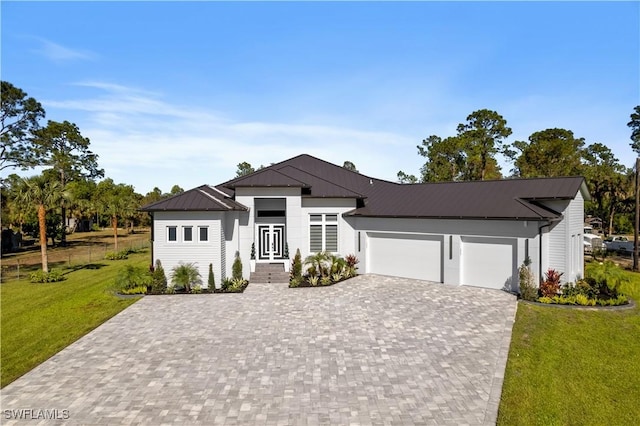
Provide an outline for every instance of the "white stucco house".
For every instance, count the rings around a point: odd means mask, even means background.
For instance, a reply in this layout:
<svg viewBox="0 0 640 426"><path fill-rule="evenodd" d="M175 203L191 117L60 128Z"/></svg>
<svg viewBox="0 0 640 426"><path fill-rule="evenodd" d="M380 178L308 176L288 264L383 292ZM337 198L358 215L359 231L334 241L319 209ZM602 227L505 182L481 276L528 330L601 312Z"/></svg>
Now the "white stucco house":
<svg viewBox="0 0 640 426"><path fill-rule="evenodd" d="M342 255L355 254L359 260L359 272L420 279L455 285L466 285L518 291L518 268L529 256L532 269L538 277L550 267L562 272L564 281L571 282L584 275L583 242L584 201L590 197L583 177L574 177L418 184L399 184L366 176L308 155L301 155L215 186L204 185L143 207L153 217L152 238L152 262L160 259L167 273L180 261L196 263L206 284L209 263L213 264L217 282L230 275L235 252L240 253L246 278L251 272L250 253L254 244L256 263L282 264L287 270L291 260L284 257L287 247L291 258L299 248L303 257L324 250Z"/></svg>

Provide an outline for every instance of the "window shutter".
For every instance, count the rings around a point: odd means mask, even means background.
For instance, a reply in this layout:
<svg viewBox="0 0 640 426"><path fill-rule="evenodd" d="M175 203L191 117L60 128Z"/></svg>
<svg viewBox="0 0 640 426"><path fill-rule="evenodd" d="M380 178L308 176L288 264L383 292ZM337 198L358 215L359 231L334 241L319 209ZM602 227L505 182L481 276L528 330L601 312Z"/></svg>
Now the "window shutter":
<svg viewBox="0 0 640 426"><path fill-rule="evenodd" d="M314 253L322 251L322 225L310 225L310 252Z"/></svg>

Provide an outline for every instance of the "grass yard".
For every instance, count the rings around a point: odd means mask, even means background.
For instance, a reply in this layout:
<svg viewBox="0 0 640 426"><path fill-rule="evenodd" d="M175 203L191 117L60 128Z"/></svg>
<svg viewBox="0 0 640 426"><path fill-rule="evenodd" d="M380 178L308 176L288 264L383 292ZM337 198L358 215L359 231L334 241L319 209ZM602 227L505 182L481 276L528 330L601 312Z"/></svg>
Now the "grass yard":
<svg viewBox="0 0 640 426"><path fill-rule="evenodd" d="M118 271L126 264L146 267L149 263L149 249L130 255L128 260L113 261L101 260L91 264L64 269L67 279L61 282L45 284L32 284L26 279L6 281L0 285L0 308L1 334L0 343L1 377L0 386L4 386L16 379L132 304L138 299L122 299L115 296L111 288Z"/></svg>
<svg viewBox="0 0 640 426"><path fill-rule="evenodd" d="M626 272L632 281L623 285L623 292L635 300L637 306L632 309L607 311L544 307L519 303L514 327L498 419L498 425L639 425L640 419L640 273Z"/></svg>

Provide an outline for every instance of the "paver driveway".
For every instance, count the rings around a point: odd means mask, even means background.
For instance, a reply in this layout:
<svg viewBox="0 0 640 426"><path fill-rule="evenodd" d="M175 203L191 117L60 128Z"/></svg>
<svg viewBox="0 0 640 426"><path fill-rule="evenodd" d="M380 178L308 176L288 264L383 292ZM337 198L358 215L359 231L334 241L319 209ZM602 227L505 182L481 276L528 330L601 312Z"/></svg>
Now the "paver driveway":
<svg viewBox="0 0 640 426"><path fill-rule="evenodd" d="M516 304L514 296L498 291L367 275L331 287L290 289L281 284L251 284L244 294L186 295L146 297L2 390L2 424L28 424L24 421L8 420L13 410L26 409L29 416L47 415L68 416L67 424L336 424L495 424Z"/></svg>

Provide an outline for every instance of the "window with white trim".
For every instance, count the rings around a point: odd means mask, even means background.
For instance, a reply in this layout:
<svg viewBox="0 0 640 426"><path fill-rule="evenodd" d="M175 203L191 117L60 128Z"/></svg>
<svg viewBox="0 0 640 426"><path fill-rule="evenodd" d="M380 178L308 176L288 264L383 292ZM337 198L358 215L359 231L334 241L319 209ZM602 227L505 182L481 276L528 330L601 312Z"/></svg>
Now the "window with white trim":
<svg viewBox="0 0 640 426"><path fill-rule="evenodd" d="M199 241L202 242L207 242L208 240L208 227L206 226L201 226L197 229L199 229Z"/></svg>
<svg viewBox="0 0 640 426"><path fill-rule="evenodd" d="M191 226L187 226L183 227L183 241L185 242L189 242L193 241L193 227Z"/></svg>
<svg viewBox="0 0 640 426"><path fill-rule="evenodd" d="M167 240L171 242L173 242L177 241L177 227L175 226L168 226L167 229L167 236L168 236Z"/></svg>
<svg viewBox="0 0 640 426"><path fill-rule="evenodd" d="M309 218L310 224L309 232L310 246L310 251L314 253L322 251L337 252L338 250L338 214L310 214Z"/></svg>

